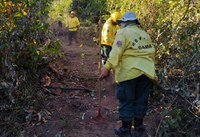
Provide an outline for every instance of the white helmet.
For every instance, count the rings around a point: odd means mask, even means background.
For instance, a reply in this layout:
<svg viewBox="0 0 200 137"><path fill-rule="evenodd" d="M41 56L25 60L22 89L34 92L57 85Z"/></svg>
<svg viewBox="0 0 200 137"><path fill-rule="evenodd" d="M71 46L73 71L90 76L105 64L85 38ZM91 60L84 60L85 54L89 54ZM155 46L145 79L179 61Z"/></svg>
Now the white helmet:
<svg viewBox="0 0 200 137"><path fill-rule="evenodd" d="M127 12L121 17L123 18L116 20L120 22L132 21L137 20L136 15L134 12Z"/></svg>

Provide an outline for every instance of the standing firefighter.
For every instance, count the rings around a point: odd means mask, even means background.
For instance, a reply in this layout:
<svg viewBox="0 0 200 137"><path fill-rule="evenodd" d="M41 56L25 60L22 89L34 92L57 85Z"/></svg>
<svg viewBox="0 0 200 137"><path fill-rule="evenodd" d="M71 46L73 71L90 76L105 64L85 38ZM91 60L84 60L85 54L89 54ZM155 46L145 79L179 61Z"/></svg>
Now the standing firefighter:
<svg viewBox="0 0 200 137"><path fill-rule="evenodd" d="M105 64L109 56L109 54L112 48L111 45L112 47L115 37L116 33L119 28L119 26L118 26L116 21L122 17L122 14L119 12L113 12L115 13L111 14L110 18L107 20L103 26L102 32L101 35L101 42L102 54L101 52L102 58L102 63Z"/></svg>
<svg viewBox="0 0 200 137"><path fill-rule="evenodd" d="M133 118L134 120L134 137L141 137L145 130L143 126L143 119L146 114L148 102L148 98L153 85L152 81L155 77L155 69L154 62L155 50L153 44L149 35L144 31L140 29L138 21L134 12L128 12L124 14L122 18L118 20L120 25L120 29L117 33L110 55L105 65L101 68L100 80L108 76L111 69L113 69L115 73L115 80L117 84L116 87L116 94L119 101L119 117L122 122L122 126L114 130L115 134L121 137L132 137L131 131L132 123Z"/></svg>
<svg viewBox="0 0 200 137"><path fill-rule="evenodd" d="M71 45L72 43L73 38L76 42L77 43L78 43L77 36L77 34L80 24L79 20L76 16L75 12L73 11L71 11L70 14L70 16L66 23L66 27L68 28L68 36L69 44L67 45Z"/></svg>

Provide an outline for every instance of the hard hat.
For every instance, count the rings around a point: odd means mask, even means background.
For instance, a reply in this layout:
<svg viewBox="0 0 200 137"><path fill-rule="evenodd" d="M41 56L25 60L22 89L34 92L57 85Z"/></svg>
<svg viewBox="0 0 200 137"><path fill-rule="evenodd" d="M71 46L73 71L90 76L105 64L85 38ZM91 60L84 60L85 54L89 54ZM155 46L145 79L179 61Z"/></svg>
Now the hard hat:
<svg viewBox="0 0 200 137"><path fill-rule="evenodd" d="M113 12L115 13L111 14L111 19L114 23L115 22L122 17L122 14L119 12Z"/></svg>
<svg viewBox="0 0 200 137"><path fill-rule="evenodd" d="M69 13L75 15L75 13L76 12L72 11Z"/></svg>
<svg viewBox="0 0 200 137"><path fill-rule="evenodd" d="M137 20L136 14L133 12L127 12L121 17L123 18L116 20L120 22L132 21Z"/></svg>

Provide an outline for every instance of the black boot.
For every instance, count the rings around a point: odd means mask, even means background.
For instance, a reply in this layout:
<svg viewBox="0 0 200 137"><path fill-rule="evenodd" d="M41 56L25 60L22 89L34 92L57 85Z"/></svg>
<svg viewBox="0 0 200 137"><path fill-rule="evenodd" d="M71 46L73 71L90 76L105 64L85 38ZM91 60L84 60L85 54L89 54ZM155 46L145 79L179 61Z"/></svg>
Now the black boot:
<svg viewBox="0 0 200 137"><path fill-rule="evenodd" d="M132 121L122 121L122 127L114 129L115 134L120 137L132 137L131 131Z"/></svg>
<svg viewBox="0 0 200 137"><path fill-rule="evenodd" d="M143 118L134 118L134 136L132 137L142 137L143 133L144 135L145 130L143 126Z"/></svg>

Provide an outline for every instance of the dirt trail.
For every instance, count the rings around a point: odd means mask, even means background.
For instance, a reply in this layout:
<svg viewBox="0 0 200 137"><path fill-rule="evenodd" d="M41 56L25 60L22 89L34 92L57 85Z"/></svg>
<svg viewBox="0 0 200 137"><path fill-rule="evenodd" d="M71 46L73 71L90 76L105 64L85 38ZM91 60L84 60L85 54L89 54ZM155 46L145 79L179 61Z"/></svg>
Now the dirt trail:
<svg viewBox="0 0 200 137"><path fill-rule="evenodd" d="M80 44L74 43L68 47L67 43L66 36L60 36L59 38L62 42L62 49L64 53L64 58L52 62L53 65L60 69L59 78L51 78L51 85L57 87L61 86L67 88L58 90L59 94L55 95L49 94L45 102L45 108L49 113L50 118L46 121L39 125L35 124L28 126L26 136L29 137L115 137L113 129L120 126L120 121L118 120L117 101L115 94L114 87L111 83L109 79L102 81L102 103L101 101L102 108L102 114L104 119L101 121L95 121L94 119L96 116L98 108L98 92L99 85L98 76L99 72L98 68L99 56L99 48L95 44L91 44L93 40L86 39L91 45L85 45L83 44L82 48L80 45L83 41L83 39L78 40ZM145 123L147 131L148 136L154 137L155 131L156 123L156 118L157 114L151 110L145 119ZM86 90L80 90L82 89L88 89Z"/></svg>

